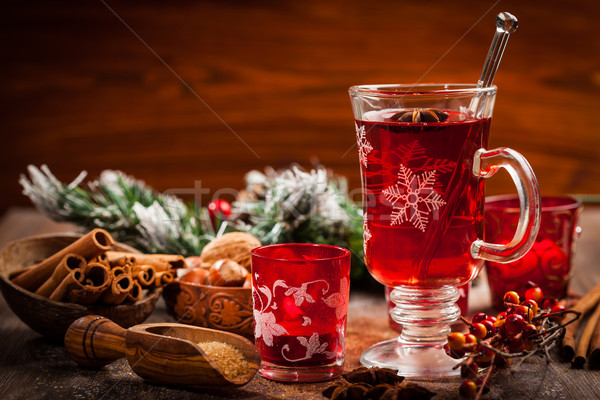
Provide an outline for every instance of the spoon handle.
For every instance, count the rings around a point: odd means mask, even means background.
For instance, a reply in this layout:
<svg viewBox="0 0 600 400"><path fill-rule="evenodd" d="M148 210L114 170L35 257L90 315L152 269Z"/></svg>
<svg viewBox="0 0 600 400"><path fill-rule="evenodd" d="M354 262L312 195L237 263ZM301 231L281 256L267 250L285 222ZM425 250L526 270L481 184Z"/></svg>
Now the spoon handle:
<svg viewBox="0 0 600 400"><path fill-rule="evenodd" d="M518 26L518 21L516 17L508 12L502 12L497 15L495 22L496 26L496 31L485 62L483 70L478 82L478 87L483 87L485 88L491 86L505 49L510 34L517 30Z"/></svg>
<svg viewBox="0 0 600 400"><path fill-rule="evenodd" d="M101 367L117 360L125 356L126 351L125 336L127 331L108 319L97 315L89 315L80 318L71 324L65 335L65 347L70 357L78 364L82 366L93 367Z"/></svg>

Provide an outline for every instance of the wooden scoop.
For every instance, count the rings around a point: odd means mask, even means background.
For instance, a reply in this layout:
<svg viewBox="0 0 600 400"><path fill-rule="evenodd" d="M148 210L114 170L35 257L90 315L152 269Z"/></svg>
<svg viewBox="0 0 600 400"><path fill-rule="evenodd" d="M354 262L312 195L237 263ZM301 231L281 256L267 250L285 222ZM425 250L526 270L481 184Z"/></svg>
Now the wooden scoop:
<svg viewBox="0 0 600 400"><path fill-rule="evenodd" d="M244 385L250 381L256 373L260 364L260 356L255 346L248 340L235 334L211 329L172 323L143 324L134 326L126 330L104 317L89 315L76 320L68 329L65 336L65 347L71 358L81 366L94 367L101 367L125 356L133 371L145 380L163 384L182 385L198 387L236 387ZM196 343L215 341L228 344L238 349L248 362L247 374L235 379L229 379L223 374L217 365Z"/></svg>

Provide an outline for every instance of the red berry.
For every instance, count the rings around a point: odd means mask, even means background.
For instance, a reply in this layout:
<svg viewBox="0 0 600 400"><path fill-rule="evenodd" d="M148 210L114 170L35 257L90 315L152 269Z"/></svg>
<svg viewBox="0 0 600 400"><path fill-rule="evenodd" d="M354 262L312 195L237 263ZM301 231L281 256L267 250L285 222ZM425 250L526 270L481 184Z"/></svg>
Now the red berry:
<svg viewBox="0 0 600 400"><path fill-rule="evenodd" d="M516 336L510 338L508 343L507 346L510 353L519 353L523 351L524 347L524 345L523 340L521 336Z"/></svg>
<svg viewBox="0 0 600 400"><path fill-rule="evenodd" d="M506 319L499 319L494 325L496 329L496 332L501 333L499 334L505 335L505 325Z"/></svg>
<svg viewBox="0 0 600 400"><path fill-rule="evenodd" d="M506 303L520 304L520 299L518 294L517 293L513 291L509 291L504 295L503 300Z"/></svg>
<svg viewBox="0 0 600 400"><path fill-rule="evenodd" d="M512 359L497 354L494 360L494 364L497 368L501 369L505 369L506 368L510 365L510 360Z"/></svg>
<svg viewBox="0 0 600 400"><path fill-rule="evenodd" d="M505 331L507 335L512 336L517 334L521 332L526 324L524 319L522 315L516 314L511 314L506 318L504 326Z"/></svg>
<svg viewBox="0 0 600 400"><path fill-rule="evenodd" d="M496 353L490 349L481 345L479 345L477 349L479 353L479 355L475 357L475 361L481 364L482 363L489 363L494 355Z"/></svg>
<svg viewBox="0 0 600 400"><path fill-rule="evenodd" d="M466 342L464 333L459 332L453 332L447 336L448 344L449 348L453 350L462 350Z"/></svg>
<svg viewBox="0 0 600 400"><path fill-rule="evenodd" d="M224 200L220 199L212 200L208 205L208 210L211 221L214 227L218 218L220 220L225 220L231 215L232 209L230 203Z"/></svg>
<svg viewBox="0 0 600 400"><path fill-rule="evenodd" d="M544 297L542 289L538 287L533 287L528 289L527 289L525 293L525 299L529 300L533 300L537 302L538 302L542 301L543 297Z"/></svg>
<svg viewBox="0 0 600 400"><path fill-rule="evenodd" d="M469 328L470 333L474 335L476 338L481 340L485 338L487 334L487 328L481 323L476 323L472 325Z"/></svg>
<svg viewBox="0 0 600 400"><path fill-rule="evenodd" d="M566 309L563 305L557 304L551 308L551 313L556 313L561 312L566 310ZM553 316L552 319L558 321L559 321L563 318L560 316Z"/></svg>
<svg viewBox="0 0 600 400"><path fill-rule="evenodd" d="M531 281L528 281L525 286L526 289L535 288L540 286L536 283Z"/></svg>
<svg viewBox="0 0 600 400"><path fill-rule="evenodd" d="M554 297L552 297L544 300L543 304L543 308L546 309L551 309L556 305L558 304L558 299Z"/></svg>
<svg viewBox="0 0 600 400"><path fill-rule="evenodd" d="M492 337L495 333L496 332L496 328L493 322L487 319L480 323L484 325L487 331L486 338Z"/></svg>
<svg viewBox="0 0 600 400"><path fill-rule="evenodd" d="M538 329L535 325L531 324L527 324L523 329L522 334L524 338L527 338L538 333Z"/></svg>
<svg viewBox="0 0 600 400"><path fill-rule="evenodd" d="M486 320L488 320L492 322L493 323L495 323L497 320L497 318L493 316L488 316Z"/></svg>
<svg viewBox="0 0 600 400"><path fill-rule="evenodd" d="M524 318L525 322L526 321L530 323L534 315L532 309L525 306L520 306L516 309L515 314L520 315Z"/></svg>
<svg viewBox="0 0 600 400"><path fill-rule="evenodd" d="M464 357L465 353L465 351L463 350L454 350L449 348L448 343L445 343L443 347L446 353L446 354L455 359L460 359Z"/></svg>
<svg viewBox="0 0 600 400"><path fill-rule="evenodd" d="M464 363L461 367L461 377L466 378L476 378L479 370L479 367L477 363L474 362L469 365L465 364Z"/></svg>
<svg viewBox="0 0 600 400"><path fill-rule="evenodd" d="M508 315L508 313L506 312L500 312L497 316L497 320L502 320L506 319L506 318Z"/></svg>
<svg viewBox="0 0 600 400"><path fill-rule="evenodd" d="M464 380L459 387L459 391L460 395L466 398L472 398L476 396L477 392L477 384L472 380Z"/></svg>
<svg viewBox="0 0 600 400"><path fill-rule="evenodd" d="M524 306L529 307L532 311L534 315L537 314L538 310L539 309L538 304L535 300L531 299L527 299L521 304Z"/></svg>
<svg viewBox="0 0 600 400"><path fill-rule="evenodd" d="M487 314L480 312L481 313L476 313L472 318L472 322L473 324L482 322L483 321L488 318Z"/></svg>

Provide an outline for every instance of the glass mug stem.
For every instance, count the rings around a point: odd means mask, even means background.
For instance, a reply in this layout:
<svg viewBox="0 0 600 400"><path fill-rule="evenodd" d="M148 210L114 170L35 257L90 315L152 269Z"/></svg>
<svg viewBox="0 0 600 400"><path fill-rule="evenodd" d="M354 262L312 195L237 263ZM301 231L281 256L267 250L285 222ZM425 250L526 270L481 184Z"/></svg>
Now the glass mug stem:
<svg viewBox="0 0 600 400"><path fill-rule="evenodd" d="M540 224L541 212L541 200L537 180L529 163L520 153L508 148L501 147L493 150L478 149L474 155L473 174L478 177L488 178L493 176L501 168L505 168L515 183L520 205L520 215L516 230L512 240L507 244L498 244L488 243L480 239L473 242L471 246L471 257L502 263L511 262L525 255L533 244L537 236Z"/></svg>

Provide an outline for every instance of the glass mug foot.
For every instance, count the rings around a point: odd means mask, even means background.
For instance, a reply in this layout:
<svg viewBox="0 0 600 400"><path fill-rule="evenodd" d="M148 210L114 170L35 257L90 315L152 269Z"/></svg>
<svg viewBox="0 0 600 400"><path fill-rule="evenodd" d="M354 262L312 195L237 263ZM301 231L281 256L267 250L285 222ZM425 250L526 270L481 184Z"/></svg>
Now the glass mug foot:
<svg viewBox="0 0 600 400"><path fill-rule="evenodd" d="M456 303L459 297L459 291L454 287L450 286L434 289L429 289L406 286L395 287L390 294L390 300L397 306L390 311L392 319L403 327L400 337L374 345L362 353L361 364L368 367L378 366L398 370L399 375L407 377L439 377L460 375L460 369L453 369L460 361L447 355L443 347L447 340L447 336L450 332L450 325L456 321L460 315L460 310Z"/></svg>
<svg viewBox="0 0 600 400"><path fill-rule="evenodd" d="M403 343L400 338L397 338L376 344L364 351L360 360L361 364L367 367L377 367L394 369L399 371L398 374L407 377L438 377L455 376L460 375L460 368L452 369L461 361L447 356L443 348L443 344L411 344Z"/></svg>

